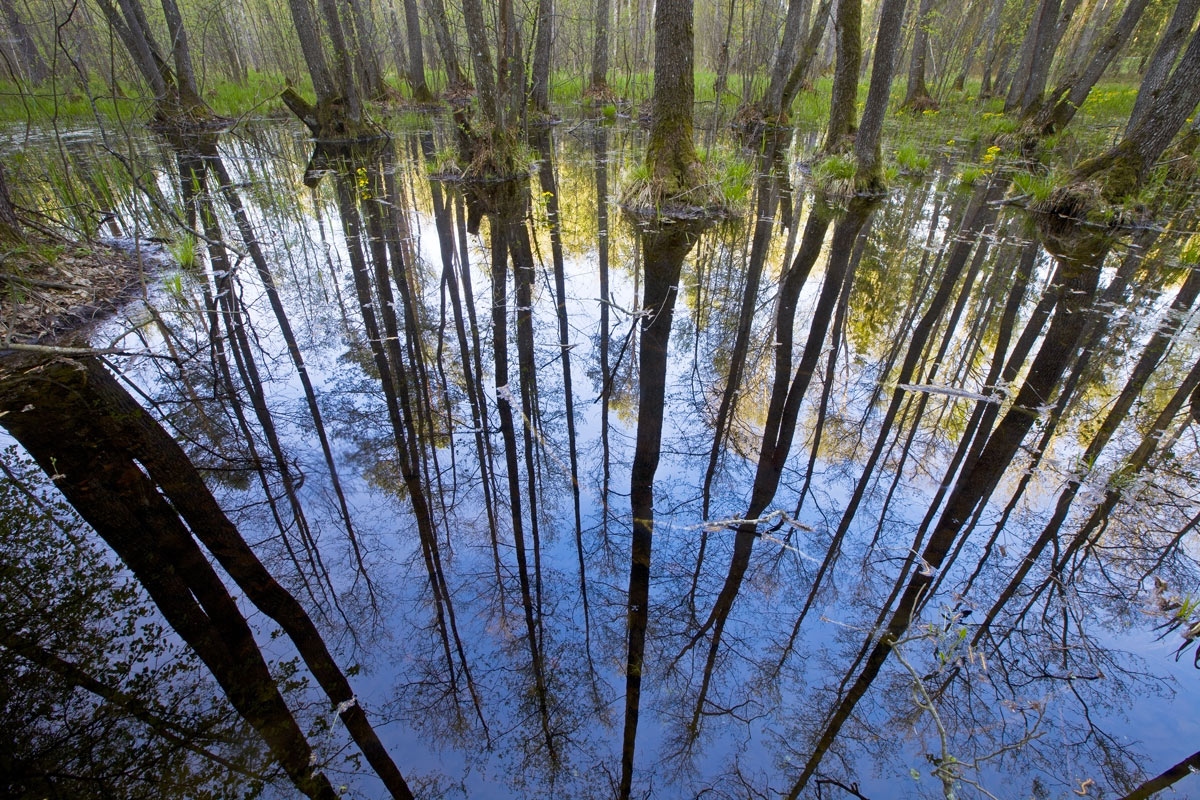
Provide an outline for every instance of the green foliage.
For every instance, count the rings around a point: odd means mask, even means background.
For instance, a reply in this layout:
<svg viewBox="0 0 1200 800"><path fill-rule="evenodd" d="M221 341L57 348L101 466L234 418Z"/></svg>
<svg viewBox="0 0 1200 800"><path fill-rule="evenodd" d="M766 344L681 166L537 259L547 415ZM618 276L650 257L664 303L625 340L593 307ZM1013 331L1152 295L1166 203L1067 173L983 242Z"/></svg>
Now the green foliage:
<svg viewBox="0 0 1200 800"><path fill-rule="evenodd" d="M1079 115L1094 122L1120 120L1128 119L1137 96L1137 87L1119 84L1100 84L1093 88L1079 110Z"/></svg>
<svg viewBox="0 0 1200 800"><path fill-rule="evenodd" d="M967 165L965 164L960 166L956 173L956 182L958 186L965 188L973 187L978 180L985 177L990 174L990 170L984 167L976 165Z"/></svg>
<svg viewBox="0 0 1200 800"><path fill-rule="evenodd" d="M791 121L803 130L822 128L828 122L831 85L830 79L821 79L812 90L801 91L793 103L790 112Z"/></svg>
<svg viewBox="0 0 1200 800"><path fill-rule="evenodd" d="M584 79L578 75L567 75L556 73L552 78L550 87L551 99L552 103L564 105L574 105L582 102L585 89Z"/></svg>

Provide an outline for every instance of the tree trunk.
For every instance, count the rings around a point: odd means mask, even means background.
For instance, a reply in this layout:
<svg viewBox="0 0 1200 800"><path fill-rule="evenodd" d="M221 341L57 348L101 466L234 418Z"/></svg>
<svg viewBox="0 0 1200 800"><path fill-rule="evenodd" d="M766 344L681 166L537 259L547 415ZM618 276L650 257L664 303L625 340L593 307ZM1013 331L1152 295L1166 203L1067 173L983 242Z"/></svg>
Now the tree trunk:
<svg viewBox="0 0 1200 800"><path fill-rule="evenodd" d="M832 6L832 0L821 0L803 47L791 71L785 84L778 111L782 114L788 112L798 93L804 84L809 69L818 52Z"/></svg>
<svg viewBox="0 0 1200 800"><path fill-rule="evenodd" d="M5 174L6 169L0 163L0 243L9 244L20 244L26 242L22 224L17 216L12 203ZM6 267L5 272L10 268Z"/></svg>
<svg viewBox="0 0 1200 800"><path fill-rule="evenodd" d="M650 133L646 159L652 182L663 197L676 197L692 189L698 184L698 161L693 140L694 77L693 68L693 0L658 0L655 10L655 51L654 94Z"/></svg>
<svg viewBox="0 0 1200 800"><path fill-rule="evenodd" d="M289 0L289 7L292 15L293 23L313 85L318 106L327 105L335 100L335 85L330 72L324 49L319 23L314 15L310 0Z"/></svg>
<svg viewBox="0 0 1200 800"><path fill-rule="evenodd" d="M860 191L877 192L882 190L882 163L881 146L882 126L886 116L896 58L901 42L902 26L907 0L883 0L870 84L860 126L855 143L855 153L857 162L856 185Z"/></svg>
<svg viewBox="0 0 1200 800"><path fill-rule="evenodd" d="M783 31L775 54L769 81L762 104L764 116L772 115L777 117L780 112L783 96L788 77L794 65L800 39L812 5L812 0L789 0Z"/></svg>
<svg viewBox="0 0 1200 800"><path fill-rule="evenodd" d="M537 13L535 24L535 34L534 51L531 72L530 99L533 110L543 116L548 116L550 112L550 91L554 9L552 0L538 0Z"/></svg>
<svg viewBox="0 0 1200 800"><path fill-rule="evenodd" d="M360 94L354 70L354 58L349 46L341 16L341 5L335 0L318 0L331 46L333 59L333 74L338 86L338 92L344 105L340 108L329 108L325 111L328 121L339 133L354 137L363 114ZM323 112L318 103L318 117Z"/></svg>
<svg viewBox="0 0 1200 800"><path fill-rule="evenodd" d="M682 264L697 235L694 224L664 224L641 234L645 268L640 342L638 415L634 454L630 477L633 532L627 608L628 629L625 708L621 776L618 797L627 800L631 795L648 619L649 590L654 524L654 481L658 467L661 448L669 339ZM656 32L660 23L656 17Z"/></svg>
<svg viewBox="0 0 1200 800"><path fill-rule="evenodd" d="M595 0L595 12L594 35L590 84L593 95L602 96L609 90L607 78L609 59L609 52L610 0Z"/></svg>
<svg viewBox="0 0 1200 800"><path fill-rule="evenodd" d="M937 108L937 104L930 95L925 78L926 67L929 45L929 34L928 30L934 0L921 0L915 24L915 29L906 92L902 107L909 110L918 111ZM901 13L901 24L903 18Z"/></svg>
<svg viewBox="0 0 1200 800"><path fill-rule="evenodd" d="M1080 72L1071 74L1062 81L1040 107L1031 110L1024 116L1033 115L1032 127L1043 136L1060 130L1069 122L1086 99L1091 89L1100 78L1113 59L1131 37L1150 0L1131 0L1115 26L1101 43L1096 52Z"/></svg>
<svg viewBox="0 0 1200 800"><path fill-rule="evenodd" d="M492 60L491 49L486 33L487 29L480 0L462 0L462 7L474 71L474 75L480 109L484 118L494 125L499 123L499 111L496 80L496 70Z"/></svg>
<svg viewBox="0 0 1200 800"><path fill-rule="evenodd" d="M822 151L827 154L846 152L849 147L856 128L856 110L858 77L861 60L861 0L839 0L836 17L837 56L831 95L831 106L829 126Z"/></svg>
<svg viewBox="0 0 1200 800"><path fill-rule="evenodd" d="M193 68L190 50L181 12L175 0L161 0L169 34L171 38L171 53L175 66L175 73L179 94L190 104L199 103L198 89Z"/></svg>
<svg viewBox="0 0 1200 800"><path fill-rule="evenodd" d="M1126 197L1137 189L1200 101L1200 34L1193 34L1190 44L1168 79L1158 86L1143 86L1141 90L1153 95L1136 124L1117 145L1105 153L1079 165L1072 177L1078 181L1103 173L1104 197L1114 201Z"/></svg>
<svg viewBox="0 0 1200 800"><path fill-rule="evenodd" d="M1200 9L1200 0L1179 0L1170 20L1148 64L1124 134L1128 136L1145 115L1148 108L1169 75L1184 44Z"/></svg>
<svg viewBox="0 0 1200 800"><path fill-rule="evenodd" d="M1194 753L1172 766L1153 778L1146 781L1124 796L1119 800L1146 800L1159 792L1172 786L1176 783L1200 770L1200 751Z"/></svg>
<svg viewBox="0 0 1200 800"><path fill-rule="evenodd" d="M354 34L352 38L355 44L353 58L356 76L364 96L370 100L379 100L385 98L386 92L380 64L382 61L376 43L375 22L371 5L361 0L350 0L351 20Z"/></svg>
<svg viewBox="0 0 1200 800"><path fill-rule="evenodd" d="M0 404L9 410L2 422L49 474L55 474L58 488L136 575L170 624L208 666L238 712L258 730L298 790L310 797L333 800L338 796L324 775L314 768L307 740L284 702L245 619L173 506L143 469L147 455L125 440L111 438L108 427L126 425L122 418L138 406L96 359L18 364L10 360L0 387ZM181 450L179 468L192 469Z"/></svg>
<svg viewBox="0 0 1200 800"><path fill-rule="evenodd" d="M449 84L448 89L451 96L470 87L470 82L463 71L454 37L450 29L448 16L445 7L444 0L426 0L426 14L432 26L442 62L446 69Z"/></svg>
<svg viewBox="0 0 1200 800"><path fill-rule="evenodd" d="M414 101L421 103L429 103L434 100L426 82L425 68L419 17L416 0L403 0L409 61L408 70L408 78Z"/></svg>
<svg viewBox="0 0 1200 800"><path fill-rule="evenodd" d="M1022 47L1020 65L1011 85L1006 99L1005 113L1014 113L1035 107L1042 99L1052 63L1063 33L1077 4L1077 0L1067 0L1065 7L1061 0L1041 0Z"/></svg>

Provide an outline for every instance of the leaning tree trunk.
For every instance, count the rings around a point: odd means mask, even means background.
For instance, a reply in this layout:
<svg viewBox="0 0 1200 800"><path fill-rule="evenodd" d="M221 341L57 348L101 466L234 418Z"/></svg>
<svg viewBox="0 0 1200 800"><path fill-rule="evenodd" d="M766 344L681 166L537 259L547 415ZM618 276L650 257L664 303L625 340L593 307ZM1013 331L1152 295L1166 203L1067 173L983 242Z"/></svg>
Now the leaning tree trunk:
<svg viewBox="0 0 1200 800"><path fill-rule="evenodd" d="M1150 0L1131 0L1111 32L1106 36L1093 56L1079 73L1070 75L1058 85L1039 107L1029 109L1027 114L1033 117L1032 126L1035 131L1043 135L1048 135L1062 129L1071 120L1090 92L1117 54L1130 39Z"/></svg>
<svg viewBox="0 0 1200 800"><path fill-rule="evenodd" d="M453 96L470 87L470 83L465 74L458 56L458 49L450 29L444 0L426 0L426 13L434 32L440 56L447 73L449 95Z"/></svg>
<svg viewBox="0 0 1200 800"><path fill-rule="evenodd" d="M782 100L788 77L795 62L800 38L812 4L812 0L790 0L780 41L773 61L769 83L763 97L762 107L764 115L778 116L782 108Z"/></svg>
<svg viewBox="0 0 1200 800"><path fill-rule="evenodd" d="M240 714L259 732L297 789L312 799L335 800L337 795L326 777L314 767L315 759L303 732L283 699L244 616L171 503L141 465L144 454L109 436L109 427L127 424L121 419L136 404L96 359L18 360L9 357L0 380L0 407L4 407L3 425L54 479L58 488L134 573L171 626L204 662Z"/></svg>
<svg viewBox="0 0 1200 800"><path fill-rule="evenodd" d="M33 85L39 84L50 75L47 66L38 49L36 44L27 27L18 15L13 0L0 0L0 9L3 13L7 27L14 41L14 48L19 58L20 63L15 65Z"/></svg>
<svg viewBox="0 0 1200 800"><path fill-rule="evenodd" d="M1160 87L1165 83L1187 38L1197 14L1200 10L1200 0L1180 0L1150 60L1142 81L1142 88L1138 93L1126 129L1126 135L1130 134L1145 114Z"/></svg>
<svg viewBox="0 0 1200 800"><path fill-rule="evenodd" d="M825 26L832 7L832 0L821 0L805 42L784 86L779 106L779 113L787 113L806 79L809 68L815 58L825 31Z"/></svg>
<svg viewBox="0 0 1200 800"><path fill-rule="evenodd" d="M1158 86L1142 86L1140 92L1150 93L1153 97L1130 132L1114 147L1105 153L1080 164L1072 176L1074 180L1081 181L1102 174L1104 196L1110 200L1117 201L1135 192L1200 101L1200 33L1196 33L1169 78Z"/></svg>

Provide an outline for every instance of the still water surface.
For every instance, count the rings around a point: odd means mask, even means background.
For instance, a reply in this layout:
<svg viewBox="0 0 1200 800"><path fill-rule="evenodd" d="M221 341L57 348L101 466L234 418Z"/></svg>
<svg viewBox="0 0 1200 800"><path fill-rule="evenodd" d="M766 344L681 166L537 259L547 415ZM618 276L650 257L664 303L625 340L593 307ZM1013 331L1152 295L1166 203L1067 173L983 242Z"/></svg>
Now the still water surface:
<svg viewBox="0 0 1200 800"><path fill-rule="evenodd" d="M92 344L173 356L111 360L204 471L224 507L276 575L311 609L343 663L363 666L355 685L419 796L613 797L627 782L634 797L1121 796L1196 750L1195 673L1177 631L1160 640L1161 600L1197 592L1197 343L1194 214L1188 198L1163 199L1152 222L1134 229L1093 229L1028 213L1010 182L1013 165L989 164L964 182L963 153L934 148L926 175L900 176L878 203L813 195L802 139L739 155L754 166L724 221L663 224L623 212L620 191L643 150L638 130L583 122L562 124L531 145L532 179L484 187L439 178L453 143L448 130L396 133L390 141L310 158L312 144L285 125L252 126L199 144L199 157L148 137L115 140L85 131L9 156L26 203L90 231L138 242L152 270L144 297L96 332ZM372 797L379 788L349 774L350 789ZM321 747L337 763L337 731Z"/></svg>

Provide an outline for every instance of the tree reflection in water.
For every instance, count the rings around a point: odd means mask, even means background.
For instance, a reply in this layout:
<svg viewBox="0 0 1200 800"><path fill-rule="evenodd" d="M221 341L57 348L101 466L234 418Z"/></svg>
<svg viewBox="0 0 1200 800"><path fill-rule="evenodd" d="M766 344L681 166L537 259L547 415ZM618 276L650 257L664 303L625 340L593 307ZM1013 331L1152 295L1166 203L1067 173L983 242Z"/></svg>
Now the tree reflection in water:
<svg viewBox="0 0 1200 800"><path fill-rule="evenodd" d="M1006 205L1008 178L997 170L963 186L948 160L877 202L808 193L794 212L789 166L798 148L787 136L766 142L742 217L705 228L678 221L640 228L612 210L622 165L640 150L634 131L583 124L537 137L538 177L483 185L439 176L443 130L308 155L290 133L250 130L168 153L142 146L136 158L183 177L156 206L121 198L116 221L128 230L181 222L199 236L198 266L157 288L102 334L167 357L116 365L171 430L272 574L299 598L343 663L362 663L362 705L395 723L378 730L416 795L896 796L898 785L945 796L1059 796L1087 791L1141 797L1180 778L1195 759L1176 741L1197 731L1155 693L1170 689L1172 645L1153 643L1154 627L1188 629L1196 581L1198 336L1191 314L1200 295L1188 196L1155 210L1156 224L1134 231L1089 229ZM85 178L105 157L76 143L62 153ZM320 780L292 757L296 781ZM1165 738L1136 719L1170 726Z"/></svg>

